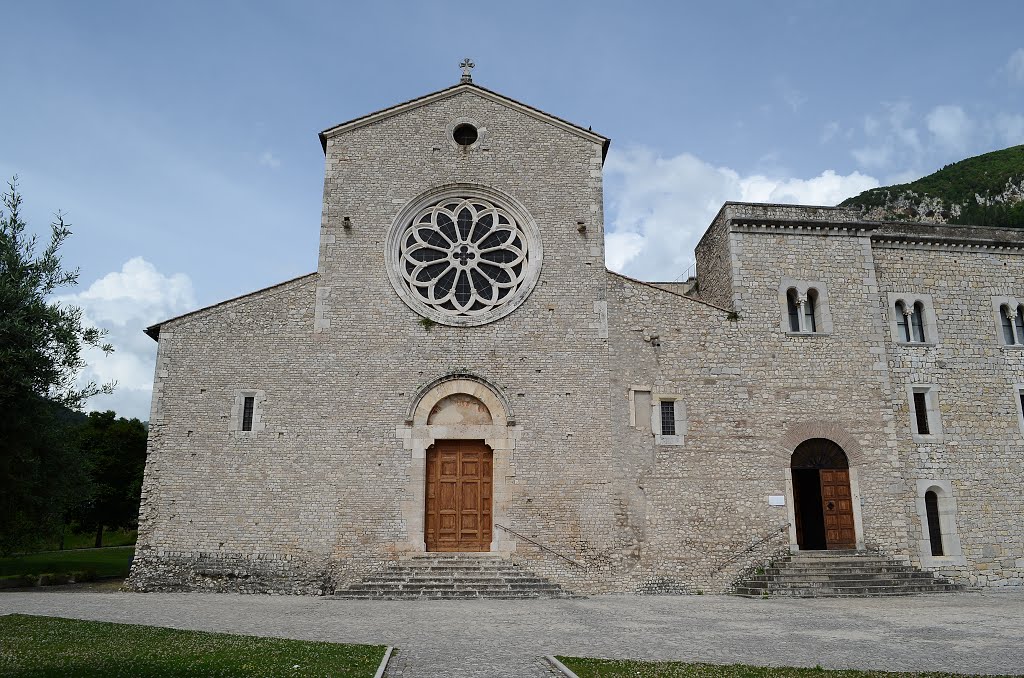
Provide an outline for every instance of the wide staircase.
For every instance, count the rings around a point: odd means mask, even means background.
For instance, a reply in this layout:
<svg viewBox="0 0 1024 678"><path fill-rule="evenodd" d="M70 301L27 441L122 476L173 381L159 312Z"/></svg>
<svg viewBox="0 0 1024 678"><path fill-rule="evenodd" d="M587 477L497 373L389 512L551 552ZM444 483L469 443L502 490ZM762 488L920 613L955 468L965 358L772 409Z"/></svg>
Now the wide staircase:
<svg viewBox="0 0 1024 678"><path fill-rule="evenodd" d="M348 588L336 591L334 597L352 599L467 599L482 598L501 599L546 598L571 598L576 596L556 584L496 555L486 554L455 554L431 553L402 560Z"/></svg>
<svg viewBox="0 0 1024 678"><path fill-rule="evenodd" d="M737 595L751 597L782 596L793 597L853 597L892 596L964 591L964 586L881 554L853 550L847 551L817 551L794 554L760 569L736 582L731 593Z"/></svg>

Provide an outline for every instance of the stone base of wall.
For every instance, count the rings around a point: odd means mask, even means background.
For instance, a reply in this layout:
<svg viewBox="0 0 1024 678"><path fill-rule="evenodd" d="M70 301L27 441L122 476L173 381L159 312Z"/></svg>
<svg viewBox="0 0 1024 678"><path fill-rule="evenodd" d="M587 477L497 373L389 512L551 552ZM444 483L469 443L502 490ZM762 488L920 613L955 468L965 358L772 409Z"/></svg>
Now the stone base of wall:
<svg viewBox="0 0 1024 678"><path fill-rule="evenodd" d="M324 561L317 563L295 558L265 555L186 553L143 553L136 554L125 589L138 592L195 591L305 595L328 595L334 592L336 584Z"/></svg>
<svg viewBox="0 0 1024 678"><path fill-rule="evenodd" d="M151 550L137 553L125 589L138 592L200 591L239 593L325 596L333 593L390 564L393 559L334 562L324 559L318 561L290 556L202 553L158 552ZM543 558L511 558L524 568L546 577L577 594L695 595L730 593L736 581L786 555L788 550L776 549L748 556L715 573L667 573L640 567L625 573L599 567L574 568ZM988 588L1022 586L1023 578L988 580L962 568L939 573L958 582L971 586Z"/></svg>

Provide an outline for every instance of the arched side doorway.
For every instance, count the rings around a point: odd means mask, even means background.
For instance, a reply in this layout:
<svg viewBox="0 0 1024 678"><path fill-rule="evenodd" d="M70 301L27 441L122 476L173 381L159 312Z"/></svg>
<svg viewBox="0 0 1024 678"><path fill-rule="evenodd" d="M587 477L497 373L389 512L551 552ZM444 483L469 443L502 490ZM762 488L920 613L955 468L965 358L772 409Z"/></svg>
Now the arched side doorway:
<svg viewBox="0 0 1024 678"><path fill-rule="evenodd" d="M399 426L396 431L410 455L406 499L400 503L406 537L395 544L398 553L433 551L460 552L488 551L509 554L515 550L515 539L506 531L493 528L496 523L511 527L508 515L515 472L513 458L519 430L507 402L494 387L474 375L458 374L440 378L424 386L413 400L404 426Z"/></svg>
<svg viewBox="0 0 1024 678"><path fill-rule="evenodd" d="M853 549L858 547L858 534L848 458L842 448L833 441L823 438L814 438L801 443L793 453L790 462L793 515L796 544L800 550Z"/></svg>

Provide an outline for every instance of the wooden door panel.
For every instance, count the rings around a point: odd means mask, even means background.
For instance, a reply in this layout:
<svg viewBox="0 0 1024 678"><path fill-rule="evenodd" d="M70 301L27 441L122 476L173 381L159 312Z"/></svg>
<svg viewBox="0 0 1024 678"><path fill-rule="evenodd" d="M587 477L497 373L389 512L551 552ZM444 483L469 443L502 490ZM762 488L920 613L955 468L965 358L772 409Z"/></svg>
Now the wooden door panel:
<svg viewBox="0 0 1024 678"><path fill-rule="evenodd" d="M827 549L853 549L856 545L852 503L848 469L820 469L820 481L826 537Z"/></svg>
<svg viewBox="0 0 1024 678"><path fill-rule="evenodd" d="M462 493L461 502L462 512L468 511L475 512L479 510L480 500L479 485L475 482L463 480L461 487Z"/></svg>
<svg viewBox="0 0 1024 678"><path fill-rule="evenodd" d="M440 441L428 451L426 467L425 540L429 551L486 551L490 548L492 524L492 476L492 454L481 441Z"/></svg>

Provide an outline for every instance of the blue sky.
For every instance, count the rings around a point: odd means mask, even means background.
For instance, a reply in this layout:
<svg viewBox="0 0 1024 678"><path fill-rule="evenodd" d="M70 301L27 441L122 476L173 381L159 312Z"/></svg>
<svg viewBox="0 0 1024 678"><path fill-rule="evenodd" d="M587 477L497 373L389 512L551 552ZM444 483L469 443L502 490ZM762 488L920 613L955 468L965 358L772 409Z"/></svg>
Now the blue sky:
<svg viewBox="0 0 1024 678"><path fill-rule="evenodd" d="M0 175L18 174L31 226L42 231L57 208L66 211L76 233L64 249L65 261L81 269L80 284L67 299L82 306L89 320L109 328L118 353L95 362L88 376L120 381L118 393L90 404L147 419L154 345L140 330L151 322L312 271L316 266L323 158L316 134L331 125L455 83L463 56L474 58L476 82L611 137L605 179L609 266L640 277L670 279L686 271L694 243L724 199L832 204L867 187L916 178L957 159L1024 142L1024 2L844 2L824 0L810 2L476 2L396 3L278 2L30 2L6 7L0 57L4 94L0 114Z"/></svg>

